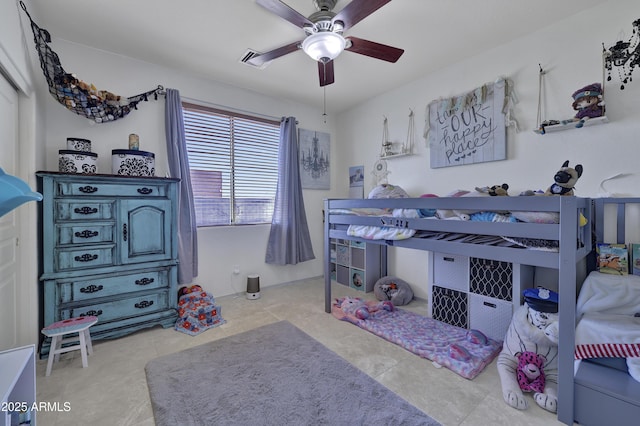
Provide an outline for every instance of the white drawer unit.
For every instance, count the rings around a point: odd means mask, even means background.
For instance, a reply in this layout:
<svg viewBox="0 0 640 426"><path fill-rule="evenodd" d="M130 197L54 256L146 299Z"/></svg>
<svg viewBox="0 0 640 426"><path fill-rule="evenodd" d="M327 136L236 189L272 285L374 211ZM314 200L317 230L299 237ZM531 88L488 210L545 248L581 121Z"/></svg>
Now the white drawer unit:
<svg viewBox="0 0 640 426"><path fill-rule="evenodd" d="M513 312L521 303L522 290L533 286L533 267L529 266L465 256L430 252L429 259L428 298L428 314L434 319L464 328L479 330L493 340L503 340L511 320Z"/></svg>
<svg viewBox="0 0 640 426"><path fill-rule="evenodd" d="M338 239L331 239L331 257L330 268L332 280L360 291L367 292L371 292L377 280L381 277L380 246L375 244L367 244L363 242Z"/></svg>

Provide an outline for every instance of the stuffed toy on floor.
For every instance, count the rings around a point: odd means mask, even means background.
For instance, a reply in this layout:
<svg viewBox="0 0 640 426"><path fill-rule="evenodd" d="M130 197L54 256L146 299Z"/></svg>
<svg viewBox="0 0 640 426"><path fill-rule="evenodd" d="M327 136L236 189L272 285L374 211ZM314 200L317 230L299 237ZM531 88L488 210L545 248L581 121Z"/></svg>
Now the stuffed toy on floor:
<svg viewBox="0 0 640 426"><path fill-rule="evenodd" d="M548 411L557 412L558 338L558 300L557 293L546 289L538 288L524 290L525 304L517 309L514 314L503 343L503 348L498 357L497 367L501 382L503 397L506 403L516 409L523 410L528 407L528 402L523 393L523 387L528 391L533 391L533 398L538 405ZM528 352L532 353L523 362L536 360L541 361L539 369L544 378L544 383L539 382L532 386L523 377L524 373L519 366L519 356Z"/></svg>
<svg viewBox="0 0 640 426"><path fill-rule="evenodd" d="M395 310L393 303L389 301L384 301L380 302L376 301L366 301L360 298L345 297L345 298L336 299L335 303L333 305L332 312L335 317L339 319L348 319L352 321L368 319L372 314L380 310L393 311Z"/></svg>
<svg viewBox="0 0 640 426"><path fill-rule="evenodd" d="M413 300L414 294L409 284L406 282L396 277L386 276L379 279L374 286L374 294L379 301L391 301L393 305L398 306L406 305Z"/></svg>

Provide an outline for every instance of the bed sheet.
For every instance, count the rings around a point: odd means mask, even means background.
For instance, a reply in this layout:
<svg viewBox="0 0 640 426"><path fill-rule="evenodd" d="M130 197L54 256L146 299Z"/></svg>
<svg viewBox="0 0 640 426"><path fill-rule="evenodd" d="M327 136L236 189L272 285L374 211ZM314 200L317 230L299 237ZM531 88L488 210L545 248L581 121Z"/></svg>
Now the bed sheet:
<svg viewBox="0 0 640 426"><path fill-rule="evenodd" d="M576 307L578 321L575 338L575 359L618 357L626 359L629 373L635 380L640 382L640 277L633 275L615 275L592 271L585 281L579 295Z"/></svg>

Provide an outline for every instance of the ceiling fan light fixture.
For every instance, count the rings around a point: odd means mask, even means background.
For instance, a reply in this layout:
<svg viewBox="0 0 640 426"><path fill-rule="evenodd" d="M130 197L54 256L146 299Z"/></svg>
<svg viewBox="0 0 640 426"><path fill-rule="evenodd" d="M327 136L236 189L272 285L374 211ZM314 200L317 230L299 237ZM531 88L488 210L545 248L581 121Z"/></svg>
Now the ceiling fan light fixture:
<svg viewBox="0 0 640 426"><path fill-rule="evenodd" d="M302 41L302 48L306 54L316 61L327 62L336 58L344 49L346 45L346 41L343 36L337 33L328 31L322 31L310 35Z"/></svg>

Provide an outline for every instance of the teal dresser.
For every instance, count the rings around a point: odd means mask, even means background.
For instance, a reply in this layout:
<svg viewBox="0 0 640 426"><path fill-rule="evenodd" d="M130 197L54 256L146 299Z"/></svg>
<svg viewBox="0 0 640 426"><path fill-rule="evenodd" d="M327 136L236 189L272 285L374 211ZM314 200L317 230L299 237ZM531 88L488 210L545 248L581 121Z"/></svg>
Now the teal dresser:
<svg viewBox="0 0 640 426"><path fill-rule="evenodd" d="M91 329L92 340L116 338L153 325L172 327L177 318L177 179L129 177L108 175L78 175L49 172L37 172L39 188L44 197L41 206L41 272L43 316L43 327L67 318L91 315L97 316L99 320ZM47 339L41 344L40 357L47 356L51 342Z"/></svg>

